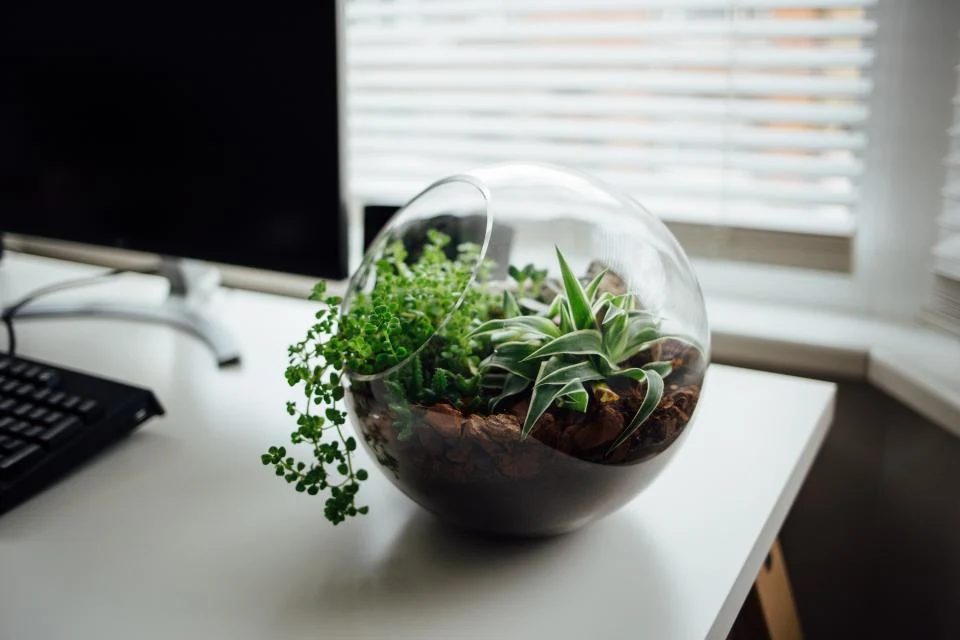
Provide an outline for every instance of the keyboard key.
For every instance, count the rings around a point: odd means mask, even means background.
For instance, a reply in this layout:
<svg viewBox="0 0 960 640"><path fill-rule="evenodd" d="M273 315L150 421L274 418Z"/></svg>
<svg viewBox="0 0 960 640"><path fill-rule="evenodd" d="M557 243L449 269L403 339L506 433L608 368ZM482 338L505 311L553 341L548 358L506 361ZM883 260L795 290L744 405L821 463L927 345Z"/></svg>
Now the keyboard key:
<svg viewBox="0 0 960 640"><path fill-rule="evenodd" d="M23 378L30 380L35 379L43 370L38 366L34 365L27 368L23 373Z"/></svg>
<svg viewBox="0 0 960 640"><path fill-rule="evenodd" d="M10 433L15 434L22 434L26 431L33 427L31 424L21 420L19 421L15 421L12 425L8 426L6 430Z"/></svg>
<svg viewBox="0 0 960 640"><path fill-rule="evenodd" d="M14 395L21 397L25 397L31 394L36 388L32 385L28 383L24 383L17 387L14 391Z"/></svg>
<svg viewBox="0 0 960 640"><path fill-rule="evenodd" d="M89 399L80 404L77 411L84 420L85 421L89 421L97 417L100 412L100 408L98 404L95 400Z"/></svg>
<svg viewBox="0 0 960 640"><path fill-rule="evenodd" d="M59 374L55 371L47 369L41 372L35 379L35 383L42 385L48 388L56 386L60 380Z"/></svg>
<svg viewBox="0 0 960 640"><path fill-rule="evenodd" d="M36 407L28 414L27 419L33 422L38 422L42 421L47 414L48 410L42 407Z"/></svg>
<svg viewBox="0 0 960 640"><path fill-rule="evenodd" d="M1 385L0 388L0 392L7 394L11 393L20 386L21 382L15 379L11 379Z"/></svg>
<svg viewBox="0 0 960 640"><path fill-rule="evenodd" d="M82 423L79 419L73 416L69 416L52 426L43 429L39 435L31 436L43 444L50 446L55 446L68 438L81 429Z"/></svg>
<svg viewBox="0 0 960 640"><path fill-rule="evenodd" d="M76 395L68 395L62 400L58 403L60 408L70 411L72 411L82 402L82 398Z"/></svg>
<svg viewBox="0 0 960 640"><path fill-rule="evenodd" d="M4 398L0 403L0 413L7 414L11 413L17 406L17 402L11 398Z"/></svg>
<svg viewBox="0 0 960 640"><path fill-rule="evenodd" d="M29 426L22 431L22 435L28 438L32 439L36 439L40 437L45 431L44 427L37 425L29 425L29 423L25 423Z"/></svg>
<svg viewBox="0 0 960 640"><path fill-rule="evenodd" d="M6 430L8 426L12 426L16 422L15 419L9 416L5 416L0 419L0 431Z"/></svg>
<svg viewBox="0 0 960 640"><path fill-rule="evenodd" d="M27 444L10 453L0 456L0 478L6 478L14 475L35 462L38 458L42 456L42 450L38 445L32 444Z"/></svg>
<svg viewBox="0 0 960 640"><path fill-rule="evenodd" d="M17 377L21 377L30 365L24 362L16 362L10 367L9 371L10 375Z"/></svg>
<svg viewBox="0 0 960 640"><path fill-rule="evenodd" d="M50 388L43 387L34 391L31 397L32 401L37 402L43 402L47 401L52 392Z"/></svg>
<svg viewBox="0 0 960 640"><path fill-rule="evenodd" d="M0 372L6 372L13 363L11 359L7 357L0 357Z"/></svg>
<svg viewBox="0 0 960 640"><path fill-rule="evenodd" d="M35 406L30 403L21 403L13 409L12 413L14 416L22 418L26 416Z"/></svg>
<svg viewBox="0 0 960 640"><path fill-rule="evenodd" d="M61 420L64 416L64 414L58 411L49 411L40 421L47 425L52 425Z"/></svg>
<svg viewBox="0 0 960 640"><path fill-rule="evenodd" d="M11 438L7 436L0 435L0 453L7 453L19 448L21 441L17 439Z"/></svg>

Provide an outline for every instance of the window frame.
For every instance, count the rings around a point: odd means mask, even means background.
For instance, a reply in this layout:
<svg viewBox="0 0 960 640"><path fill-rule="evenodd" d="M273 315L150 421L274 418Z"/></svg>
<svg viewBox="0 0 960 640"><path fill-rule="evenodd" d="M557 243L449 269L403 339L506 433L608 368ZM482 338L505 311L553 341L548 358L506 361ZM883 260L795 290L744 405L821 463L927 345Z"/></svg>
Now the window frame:
<svg viewBox="0 0 960 640"><path fill-rule="evenodd" d="M956 89L956 61L960 52L960 3L914 0L909 3L880 0L873 9L878 26L873 41L875 56L872 71L874 87L868 101L870 113L866 126L868 144L864 156L865 170L860 182L861 198L857 214L850 274L832 273L767 264L746 264L696 257L692 258L706 295L807 306L877 316L896 321L912 321L918 318L930 285L930 248L936 237L937 218L942 208L941 193L945 171L943 160L948 150L948 131L953 113L952 98Z"/></svg>

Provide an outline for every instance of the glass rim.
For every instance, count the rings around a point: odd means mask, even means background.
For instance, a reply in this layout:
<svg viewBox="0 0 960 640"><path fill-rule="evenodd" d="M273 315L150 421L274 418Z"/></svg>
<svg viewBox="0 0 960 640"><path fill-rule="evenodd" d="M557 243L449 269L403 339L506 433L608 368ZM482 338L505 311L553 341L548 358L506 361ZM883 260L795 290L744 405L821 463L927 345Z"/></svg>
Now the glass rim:
<svg viewBox="0 0 960 640"><path fill-rule="evenodd" d="M353 382L368 382L385 378L406 366L426 348L448 324L451 318L461 307L469 290L474 284L488 252L492 235L493 223L491 207L492 194L488 185L477 177L468 173L459 173L445 177L430 184L408 200L402 207L395 212L370 243L370 247L375 247L391 234L390 222L398 218L418 201L433 190L446 184L465 183L475 188L480 195L483 203L484 235L476 263L465 286L456 301L446 313L431 335L401 361L378 373L362 374L346 370L345 374ZM365 272L364 268L371 256L365 256L350 278L340 308L340 319L349 311L351 301L357 290L357 280Z"/></svg>

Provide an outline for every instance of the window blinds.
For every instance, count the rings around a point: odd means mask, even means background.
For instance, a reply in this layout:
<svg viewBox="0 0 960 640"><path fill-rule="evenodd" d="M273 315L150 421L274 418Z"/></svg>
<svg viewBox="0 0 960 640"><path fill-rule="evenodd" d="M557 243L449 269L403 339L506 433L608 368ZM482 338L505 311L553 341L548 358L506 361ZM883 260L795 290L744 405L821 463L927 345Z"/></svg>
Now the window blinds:
<svg viewBox="0 0 960 640"><path fill-rule="evenodd" d="M871 0L349 0L345 3L349 169L348 182L352 194L367 203L401 204L435 179L481 164L510 160L552 161L587 171L626 191L663 219L679 223L848 236L854 231L868 111L870 39L876 28L869 12Z"/></svg>
<svg viewBox="0 0 960 640"><path fill-rule="evenodd" d="M934 280L932 296L928 309L928 317L944 327L960 334L960 65L958 65L957 93L953 100L954 108L954 123L949 132L950 138L949 152L945 160L946 168L946 183L942 193L943 197L943 210L939 220L939 238L933 250Z"/></svg>

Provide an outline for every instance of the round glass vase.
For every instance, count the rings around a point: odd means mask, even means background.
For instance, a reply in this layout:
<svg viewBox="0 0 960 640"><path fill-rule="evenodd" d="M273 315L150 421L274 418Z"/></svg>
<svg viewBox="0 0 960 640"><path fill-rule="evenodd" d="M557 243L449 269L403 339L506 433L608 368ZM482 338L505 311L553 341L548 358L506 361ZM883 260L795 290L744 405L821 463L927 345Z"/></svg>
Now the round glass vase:
<svg viewBox="0 0 960 640"><path fill-rule="evenodd" d="M582 173L551 165L508 163L487 166L436 182L405 205L375 238L350 282L342 308L345 315L357 304L369 304L386 255L402 244L405 263L416 269L417 260L440 232L449 242L442 248L451 259L468 246L473 266L458 295L444 297L447 308L434 310L442 319L416 349L382 372L363 374L347 371L347 408L362 443L389 479L411 499L446 522L472 531L515 536L541 536L567 532L610 513L631 500L661 472L689 432L708 363L709 331L702 293L688 259L669 230L637 202ZM408 295L427 300L432 292L411 290ZM474 359L460 358L466 344Z"/></svg>

